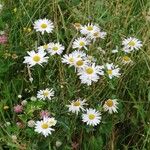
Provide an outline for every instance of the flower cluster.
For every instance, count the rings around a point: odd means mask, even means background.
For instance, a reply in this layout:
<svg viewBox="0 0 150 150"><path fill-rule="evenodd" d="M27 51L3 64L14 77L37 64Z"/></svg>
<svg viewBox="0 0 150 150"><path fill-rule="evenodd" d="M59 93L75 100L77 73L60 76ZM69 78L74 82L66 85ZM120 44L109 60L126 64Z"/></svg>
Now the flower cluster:
<svg viewBox="0 0 150 150"><path fill-rule="evenodd" d="M85 98L83 101L80 97L79 99L75 100L72 101L70 105L67 105L68 109L69 107L69 112L76 113L78 116L78 114L81 110L83 112L82 117L82 121L86 123L87 123L87 125L95 126L99 124L101 120L101 113L95 109L91 108L85 109L84 107L89 104L87 104ZM103 110L108 112L110 114L117 112L118 107L117 105L119 104L116 99L109 99L107 100L106 100L103 106Z"/></svg>
<svg viewBox="0 0 150 150"><path fill-rule="evenodd" d="M69 45L65 54L62 56L61 61L63 64L67 64L69 67L73 67L80 80L82 84L85 84L89 86L97 82L101 78L105 77L109 79L117 78L121 76L119 65L115 65L114 63L106 62L102 62L102 64L98 65L96 60L90 52L90 47L95 44L97 40L105 39L107 33L103 31L97 24L89 23L86 25L82 25L79 23L75 23L74 26L76 29L79 36L72 40ZM79 99L71 101L69 105L67 105L69 112L75 113L77 115L81 114L82 118L82 121L88 125L93 126L100 124L102 117L102 111L106 111L110 114L118 112L118 104L119 104L117 99L110 99L106 100L100 108L104 108L99 110L99 108L95 109L90 107L86 108L88 104L87 105L87 100L79 98ZM39 65L43 66L43 63L48 63L48 59L54 55L60 55L65 51L65 47L59 42L52 42L48 43L41 45L34 50L26 52L29 54L24 57L24 63L26 63L29 68L34 66L38 64ZM51 127L55 126L57 121L53 118L47 110L42 110L40 114L41 121L34 122L33 120L28 121L29 126L35 127L35 131L44 135L45 137L52 133L55 130ZM54 25L52 21L47 19L38 19L33 25L35 30L43 35L43 34L48 33L52 33L53 29L54 29ZM142 45L141 41L135 38L130 37L130 38L123 40L122 44L124 48L122 48L125 53L129 53L132 51L140 49ZM54 96L54 91L55 90L48 88L37 91L36 97L32 97L33 103L37 99L40 101L51 100ZM127 64L132 61L132 60L126 55L121 58L123 63ZM22 107L17 106L14 108L16 112L22 112ZM118 48L114 49L116 50L112 50L112 53L118 53ZM33 82L33 79L30 72L30 78ZM70 51L71 48L71 53Z"/></svg>

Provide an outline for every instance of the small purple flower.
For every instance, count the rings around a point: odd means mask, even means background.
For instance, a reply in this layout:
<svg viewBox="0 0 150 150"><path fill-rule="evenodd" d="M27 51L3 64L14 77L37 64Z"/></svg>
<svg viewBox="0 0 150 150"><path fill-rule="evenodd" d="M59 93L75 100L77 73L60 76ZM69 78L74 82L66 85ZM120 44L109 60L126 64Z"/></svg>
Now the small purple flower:
<svg viewBox="0 0 150 150"><path fill-rule="evenodd" d="M50 113L46 110L42 110L40 113L40 118L49 117L50 115Z"/></svg>
<svg viewBox="0 0 150 150"><path fill-rule="evenodd" d="M0 35L0 44L4 44L8 42L7 41L8 39L6 34L2 34L4 35Z"/></svg>
<svg viewBox="0 0 150 150"><path fill-rule="evenodd" d="M23 106L21 105L18 105L14 106L14 112L19 113L21 113L23 110Z"/></svg>

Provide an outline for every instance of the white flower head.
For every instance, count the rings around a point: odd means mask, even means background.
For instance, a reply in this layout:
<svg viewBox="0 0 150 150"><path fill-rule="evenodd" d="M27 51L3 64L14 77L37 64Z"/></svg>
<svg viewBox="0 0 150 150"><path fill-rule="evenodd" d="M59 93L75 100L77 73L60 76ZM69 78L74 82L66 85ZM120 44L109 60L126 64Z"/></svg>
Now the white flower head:
<svg viewBox="0 0 150 150"><path fill-rule="evenodd" d="M116 99L109 99L105 101L104 106L103 104L104 111L108 111L108 113L112 114L113 113L117 113L118 111L117 112L118 106L117 108L118 103Z"/></svg>
<svg viewBox="0 0 150 150"><path fill-rule="evenodd" d="M113 63L109 64L108 62L106 65L106 72L109 78L112 79L114 77L118 77L122 74L119 73L120 70L121 69L117 67L119 66L114 66Z"/></svg>
<svg viewBox="0 0 150 150"><path fill-rule="evenodd" d="M90 23L87 25L85 25L81 27L81 31L80 29L81 34L86 35L88 35L94 32L96 32L100 31L99 27L97 25L93 25L92 22L90 25Z"/></svg>
<svg viewBox="0 0 150 150"><path fill-rule="evenodd" d="M31 67L35 65L38 64L42 66L42 63L47 62L48 62L48 57L44 56L47 54L42 50L37 51L39 52L31 51L29 51L27 52L29 56L25 56L24 59L25 59L23 63L29 64L30 68Z"/></svg>
<svg viewBox="0 0 150 150"><path fill-rule="evenodd" d="M129 38L123 40L122 44L124 47L123 51L124 50L126 52L130 52L134 50L139 50L142 46L142 42L139 40L133 37L129 37Z"/></svg>
<svg viewBox="0 0 150 150"><path fill-rule="evenodd" d="M95 32L91 32L88 36L88 38L89 38L95 41L95 40L99 38L104 39L106 37L107 33L106 32L98 31L93 31Z"/></svg>
<svg viewBox="0 0 150 150"><path fill-rule="evenodd" d="M91 64L87 65L81 69L79 71L78 69L78 74L81 81L81 83L89 85L93 84L91 83L93 82L97 82L100 77L99 76L99 75L103 75L104 74L102 68L103 70L103 66L96 66L94 62L91 66Z"/></svg>
<svg viewBox="0 0 150 150"><path fill-rule="evenodd" d="M56 54L61 55L63 51L65 48L62 44L58 43L49 43L48 46L49 47L48 51L51 55L55 55Z"/></svg>
<svg viewBox="0 0 150 150"><path fill-rule="evenodd" d="M87 105L86 102L85 98L84 100L82 100L79 98L78 100L72 101L70 105L67 105L68 109L69 107L69 112L75 113L78 114L81 109L83 112L84 109L84 105Z"/></svg>
<svg viewBox="0 0 150 150"><path fill-rule="evenodd" d="M80 50L76 50L71 53L71 54L78 58L82 58L86 56L86 52L85 54L84 52Z"/></svg>
<svg viewBox="0 0 150 150"><path fill-rule="evenodd" d="M44 34L44 32L51 33L54 27L54 26L51 20L45 19L40 19L36 21L35 21L34 25L34 29L37 31L42 32L40 33Z"/></svg>
<svg viewBox="0 0 150 150"><path fill-rule="evenodd" d="M72 48L74 49L78 49L79 50L83 48L87 50L87 47L86 46L90 44L89 40L85 38L79 37L81 38L75 39L75 41L73 43Z"/></svg>
<svg viewBox="0 0 150 150"><path fill-rule="evenodd" d="M49 49L49 45L48 44L44 44L44 45L38 47L38 50L43 50L44 51Z"/></svg>
<svg viewBox="0 0 150 150"><path fill-rule="evenodd" d="M129 64L133 62L129 56L126 55L121 58L123 64Z"/></svg>
<svg viewBox="0 0 150 150"><path fill-rule="evenodd" d="M39 121L38 120L35 124L35 132L41 133L42 134L46 137L52 133L52 131L54 131L53 127L52 129L50 124L51 123L49 123L51 119L52 118L48 118L44 117L43 120Z"/></svg>
<svg viewBox="0 0 150 150"><path fill-rule="evenodd" d="M74 67L78 69L84 68L87 64L88 66L88 61L86 59L80 58L76 58L74 62Z"/></svg>
<svg viewBox="0 0 150 150"><path fill-rule="evenodd" d="M70 54L66 55L68 54L63 55L62 62L63 63L70 64L68 65L73 66L75 61L77 58L77 56L71 53Z"/></svg>
<svg viewBox="0 0 150 150"><path fill-rule="evenodd" d="M82 121L87 123L87 125L94 126L98 125L100 123L101 119L101 113L95 110L96 109L88 108L90 109L86 109L86 114L85 112L82 116Z"/></svg>
<svg viewBox="0 0 150 150"><path fill-rule="evenodd" d="M37 98L41 100L47 100L45 99L51 100L54 95L54 93L53 89L49 89L47 88L44 90L39 90L37 94Z"/></svg>

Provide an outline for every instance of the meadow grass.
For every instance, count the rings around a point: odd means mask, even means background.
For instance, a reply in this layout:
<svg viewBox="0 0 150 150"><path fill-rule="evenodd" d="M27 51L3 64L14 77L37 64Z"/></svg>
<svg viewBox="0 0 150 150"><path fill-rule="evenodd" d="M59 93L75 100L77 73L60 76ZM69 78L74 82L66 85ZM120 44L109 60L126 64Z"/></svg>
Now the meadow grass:
<svg viewBox="0 0 150 150"><path fill-rule="evenodd" d="M85 150L126 150L130 149L135 150L150 150L150 120L149 116L150 112L150 30L150 5L148 0L57 0L4 0L0 20L0 30L5 30L9 38L8 43L4 45L0 45L0 100L0 149L33 150L53 150L57 149L64 150L70 150L74 145L78 144L76 149ZM107 38L93 45L87 53L94 56L97 60L98 65L107 62L113 62L118 64L118 60L122 53L112 54L111 52L117 45L121 48L121 42L123 38L133 36L139 39L143 42L143 47L139 51L135 52L130 55L133 61L133 65L121 66L121 72L122 74L120 78L111 82L107 80L103 79L89 86L81 84L73 69L68 67L61 62L61 56L55 56L50 58L48 64L43 67L37 66L31 70L34 79L32 85L29 81L29 76L27 68L23 61L27 51L33 50L38 46L51 41L60 41L66 48L63 54L72 52L71 43L76 36L76 31L72 25L77 22L84 24L91 22L99 24L102 29L107 32ZM113 115L106 114L102 119L102 123L95 128L88 127L81 122L81 118L69 113L65 106L70 101L79 97L86 98L90 107L96 108L107 99L111 97L119 99L119 112ZM27 127L27 121L32 118L36 119L41 107L48 110L53 113L58 122L57 127L53 133L46 138L36 134L32 128ZM54 23L55 28L53 33L42 36L33 29L33 22L40 18L46 18L51 19ZM34 102L30 101L30 96L36 96L38 90L47 87L52 87L56 93L53 101L47 103L41 102ZM29 101L23 114L18 115L13 111L13 107L21 101L18 97L20 93L23 99ZM16 124L19 121L23 122L25 127L20 129ZM56 141L61 141L62 144L58 149L55 145ZM100 46L106 53L104 54L97 48ZM16 59L12 59L12 54L15 54L19 57ZM17 140L12 140L12 135L17 135ZM11 126L6 126L7 121L11 123ZM31 31L24 30L24 28L31 28ZM4 106L10 106L6 110Z"/></svg>

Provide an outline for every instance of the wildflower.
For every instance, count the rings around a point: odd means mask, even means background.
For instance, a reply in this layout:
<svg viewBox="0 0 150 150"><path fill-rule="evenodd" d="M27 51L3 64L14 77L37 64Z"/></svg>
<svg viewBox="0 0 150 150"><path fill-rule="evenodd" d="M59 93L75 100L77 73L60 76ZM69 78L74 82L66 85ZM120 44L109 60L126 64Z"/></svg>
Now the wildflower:
<svg viewBox="0 0 150 150"><path fill-rule="evenodd" d="M124 39L122 43L122 45L126 48L122 50L127 50L125 51L126 53L128 48L130 53L130 51L131 51L140 49L142 46L142 42L139 40L133 37L129 37L131 38Z"/></svg>
<svg viewBox="0 0 150 150"><path fill-rule="evenodd" d="M89 38L95 41L95 40L99 38L104 39L107 34L106 32L96 31L95 32L91 32L88 36Z"/></svg>
<svg viewBox="0 0 150 150"><path fill-rule="evenodd" d="M56 54L60 55L63 51L65 49L63 45L59 43L49 43L48 45L49 47L48 52L52 55Z"/></svg>
<svg viewBox="0 0 150 150"><path fill-rule="evenodd" d="M77 39L73 42L73 44L72 48L75 49L79 49L79 50L83 48L87 50L87 47L85 46L89 45L89 41L85 38L81 38L81 37Z"/></svg>
<svg viewBox="0 0 150 150"><path fill-rule="evenodd" d="M67 54L64 55L62 59L62 63L65 63L71 65L69 66L73 66L75 61L77 58L77 56L71 53L72 54L67 55Z"/></svg>
<svg viewBox="0 0 150 150"><path fill-rule="evenodd" d="M20 113L24 110L23 109L22 105L18 105L14 106L14 112L19 113Z"/></svg>
<svg viewBox="0 0 150 150"><path fill-rule="evenodd" d="M43 118L43 120L39 121L36 122L35 127L35 132L36 132L43 134L46 138L49 134L53 133L51 132L55 130L52 128L51 129L51 124L49 123L51 118Z"/></svg>
<svg viewBox="0 0 150 150"><path fill-rule="evenodd" d="M71 53L71 54L76 57L79 58L84 58L86 55L87 54L80 50L76 50Z"/></svg>
<svg viewBox="0 0 150 150"><path fill-rule="evenodd" d="M29 56L25 56L24 59L25 59L23 63L26 63L30 65L30 67L34 66L34 65L38 64L42 66L42 62L43 63L48 61L48 57L45 57L46 53L44 51L40 50L36 53L37 52L33 51L28 52L30 51L27 52Z"/></svg>
<svg viewBox="0 0 150 150"><path fill-rule="evenodd" d="M81 58L77 58L77 60L76 58L74 64L75 68L79 69L85 67L88 63L89 62L85 59Z"/></svg>
<svg viewBox="0 0 150 150"><path fill-rule="evenodd" d="M22 96L23 95L18 95L18 99L19 97L21 100Z"/></svg>
<svg viewBox="0 0 150 150"><path fill-rule="evenodd" d="M0 35L0 44L4 44L8 42L7 41L8 39L6 34L2 34L4 35Z"/></svg>
<svg viewBox="0 0 150 150"><path fill-rule="evenodd" d="M38 47L38 50L44 50L42 51L47 50L49 49L49 44L45 44L43 45Z"/></svg>
<svg viewBox="0 0 150 150"><path fill-rule="evenodd" d="M114 113L117 112L118 106L117 108L118 103L116 99L111 100L113 99L110 99L106 100L103 106L104 110L104 111L108 111L108 113L112 114L114 111Z"/></svg>
<svg viewBox="0 0 150 150"><path fill-rule="evenodd" d="M3 107L4 110L8 110L9 109L9 105L8 107L7 105Z"/></svg>
<svg viewBox="0 0 150 150"><path fill-rule="evenodd" d="M131 58L125 55L125 56L122 57L122 63L124 64L128 64L132 62Z"/></svg>
<svg viewBox="0 0 150 150"><path fill-rule="evenodd" d="M109 78L112 79L114 77L118 77L122 74L119 73L120 69L120 68L117 67L119 66L114 66L113 63L109 64L108 62L106 65L106 71Z"/></svg>
<svg viewBox="0 0 150 150"><path fill-rule="evenodd" d="M50 115L50 113L46 110L44 111L43 109L40 113L40 118L49 117Z"/></svg>
<svg viewBox="0 0 150 150"><path fill-rule="evenodd" d="M81 33L81 34L85 35L89 35L89 34L98 32L100 30L98 26L97 25L93 25L92 22L90 25L90 23L87 25L82 26L80 31Z"/></svg>
<svg viewBox="0 0 150 150"><path fill-rule="evenodd" d="M74 101L72 101L70 105L67 105L68 109L69 107L69 112L75 113L78 114L81 109L83 112L84 109L84 105L87 105L86 102L85 98L84 100L82 100L79 98L78 100Z"/></svg>
<svg viewBox="0 0 150 150"><path fill-rule="evenodd" d="M31 128L35 126L35 121L33 120L29 120L27 123L29 128L30 126Z"/></svg>
<svg viewBox="0 0 150 150"><path fill-rule="evenodd" d="M25 100L24 99L21 103L22 106L26 106L27 105L27 101Z"/></svg>
<svg viewBox="0 0 150 150"><path fill-rule="evenodd" d="M39 90L37 94L37 98L41 100L46 100L44 99L52 100L50 99L54 96L54 92L53 89L49 89L47 88L44 90Z"/></svg>
<svg viewBox="0 0 150 150"><path fill-rule="evenodd" d="M29 99L32 101L36 101L38 99L34 96L33 96Z"/></svg>
<svg viewBox="0 0 150 150"><path fill-rule="evenodd" d="M54 26L51 20L45 19L40 19L36 21L35 21L34 25L34 29L37 31L42 32L40 33L44 34L44 32L51 33L54 27Z"/></svg>
<svg viewBox="0 0 150 150"><path fill-rule="evenodd" d="M95 126L100 123L101 117L101 113L95 110L96 109L88 108L90 109L86 109L86 114L85 112L82 116L82 121L87 123L87 125L90 125Z"/></svg>
<svg viewBox="0 0 150 150"><path fill-rule="evenodd" d="M93 82L97 82L99 78L99 75L103 75L103 70L102 72L103 66L96 66L94 62L92 65L87 65L82 69L78 70L78 74L81 81L81 83L89 85L93 84L91 83Z"/></svg>

